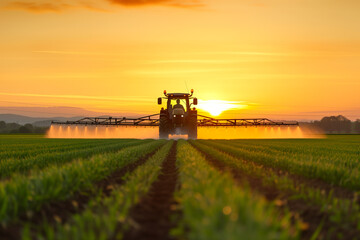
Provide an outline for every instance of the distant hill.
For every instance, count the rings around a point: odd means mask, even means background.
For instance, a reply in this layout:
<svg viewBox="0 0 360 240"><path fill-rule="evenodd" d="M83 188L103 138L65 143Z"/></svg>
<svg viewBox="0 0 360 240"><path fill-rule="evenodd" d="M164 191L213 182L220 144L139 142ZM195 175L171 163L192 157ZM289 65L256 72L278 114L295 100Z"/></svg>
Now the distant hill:
<svg viewBox="0 0 360 240"><path fill-rule="evenodd" d="M56 120L58 121L75 120L82 118L82 116L72 117L67 118L61 117L42 118L23 116L24 115L8 114L0 114L0 121L3 121L7 123L17 123L21 125L23 125L29 123L39 127L45 127L50 126L51 121Z"/></svg>
<svg viewBox="0 0 360 240"><path fill-rule="evenodd" d="M140 117L144 115L137 114L131 113L133 114L124 114L119 116L109 115L86 115L82 116L60 117L31 117L22 115L14 114L0 114L0 121L4 121L6 123L16 123L22 125L30 123L34 126L39 127L48 127L51 125L51 121L73 121L78 120L82 118L90 116L91 117L110 117L108 116L117 117L124 117L122 116L131 117Z"/></svg>
<svg viewBox="0 0 360 240"><path fill-rule="evenodd" d="M97 117L100 116L134 116L143 116L148 114L146 113L142 113L118 112L119 113L100 112L92 111L81 108L73 107L64 107L66 106L60 107L8 107L0 106L0 114L10 114L19 115L36 118L51 118L60 116L65 118L69 118L79 116Z"/></svg>
<svg viewBox="0 0 360 240"><path fill-rule="evenodd" d="M65 121L67 120L72 121L80 119L84 117L106 117L110 116L115 117L141 117L147 114L125 113L119 113L113 114L109 113L99 112L90 111L85 109L73 107L0 107L0 121L3 121L7 123L16 123L22 125L29 123L35 126L40 127L49 127L52 120L59 121Z"/></svg>
<svg viewBox="0 0 360 240"><path fill-rule="evenodd" d="M0 114L11 114L31 117L36 118L49 118L60 117L58 116L69 118L77 116L92 116L90 117L104 115L109 114L107 113L90 111L82 108L72 107L1 107L0 105Z"/></svg>

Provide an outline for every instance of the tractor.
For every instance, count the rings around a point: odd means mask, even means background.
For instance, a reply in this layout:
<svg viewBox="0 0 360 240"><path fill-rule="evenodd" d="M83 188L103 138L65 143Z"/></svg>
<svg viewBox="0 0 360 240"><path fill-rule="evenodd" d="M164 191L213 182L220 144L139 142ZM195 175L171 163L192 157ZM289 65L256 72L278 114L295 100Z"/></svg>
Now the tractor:
<svg viewBox="0 0 360 240"><path fill-rule="evenodd" d="M195 107L198 103L198 99L193 96L193 90L189 93L167 93L165 89L164 94L165 97L158 98L158 104L161 105L163 99L167 99L167 104L166 109L161 108L160 113L150 115L137 118L119 117L121 118L107 117L87 117L74 121L52 121L51 125L58 125L61 131L61 126L67 127L72 126L84 126L85 128L88 126L105 126L106 128L122 126L127 127L133 126L138 127L159 127L159 138L168 139L170 135L187 135L189 139L197 139L198 133L198 127L204 128L207 127L227 127L270 126L299 126L299 123L295 121L276 121L265 118L223 119L225 118L218 119L198 114L198 113Z"/></svg>
<svg viewBox="0 0 360 240"><path fill-rule="evenodd" d="M194 92L192 88L190 93L167 93L165 89L164 94L165 97L158 97L158 104L161 105L163 99L166 99L167 101L166 109L161 108L160 112L159 123L159 137L163 139L168 139L170 135L188 135L189 139L197 139L197 127L198 123L197 116L197 109L193 106L197 105L197 98L192 97ZM189 102L192 98L192 103Z"/></svg>

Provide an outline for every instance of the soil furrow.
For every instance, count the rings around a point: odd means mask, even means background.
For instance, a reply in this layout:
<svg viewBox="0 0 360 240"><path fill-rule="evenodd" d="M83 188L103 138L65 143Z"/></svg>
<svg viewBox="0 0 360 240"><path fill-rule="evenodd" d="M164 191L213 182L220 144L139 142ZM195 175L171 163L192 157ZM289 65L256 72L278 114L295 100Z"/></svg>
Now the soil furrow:
<svg viewBox="0 0 360 240"><path fill-rule="evenodd" d="M294 196L294 193L281 191L274 185L270 186L263 183L263 179L249 174L240 170L231 167L203 151L191 143L193 147L203 154L210 165L222 172L229 172L237 184L244 186L249 185L252 190L264 196L267 200L272 201L277 200L276 204L281 212L287 209L292 213L295 218L300 217L305 224L302 232L301 233L301 239L310 239L317 229L320 223L322 223L320 237L327 239L339 239L339 236L342 236L341 239L355 239L360 234L356 227L348 224L343 225L334 223L330 219L331 216L327 213L321 210L319 206L314 205L301 199L293 199L290 197Z"/></svg>
<svg viewBox="0 0 360 240"><path fill-rule="evenodd" d="M158 178L151 186L148 193L129 211L129 218L130 226L124 235L124 240L130 240L134 239L138 240L147 239L145 240L158 239L174 239L169 234L170 229L176 226L176 221L172 217L178 218L180 214L177 209L177 203L174 198L174 193L177 186L178 174L178 170L176 166L176 148L177 142L175 141L167 157L163 163L161 172L158 177Z"/></svg>
<svg viewBox="0 0 360 240"><path fill-rule="evenodd" d="M0 227L0 239L14 240L21 239L22 222L31 222L33 226L40 225L45 222L49 225L53 225L57 222L66 223L72 215L79 213L86 209L88 203L92 198L96 197L99 192L105 196L109 196L112 190L114 185L122 185L124 182L124 176L134 171L139 166L143 164L159 150L163 145L154 150L154 151L141 158L135 162L131 163L120 169L114 171L112 174L96 183L92 189L76 193L74 196L69 199L62 201L57 201L46 204L41 208L41 210L34 213L28 213L20 216L18 223L10 225L6 227ZM32 231L36 232L38 230L33 228Z"/></svg>

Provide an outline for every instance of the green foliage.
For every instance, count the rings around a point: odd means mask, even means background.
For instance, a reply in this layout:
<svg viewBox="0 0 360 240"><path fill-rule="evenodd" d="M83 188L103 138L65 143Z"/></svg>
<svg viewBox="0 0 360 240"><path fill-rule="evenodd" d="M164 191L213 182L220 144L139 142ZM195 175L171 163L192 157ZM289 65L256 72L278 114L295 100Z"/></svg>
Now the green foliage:
<svg viewBox="0 0 360 240"><path fill-rule="evenodd" d="M160 166L166 157L173 143L169 142L159 150L143 165L138 167L131 175L127 175L125 179L125 184L121 186L115 186L109 197L101 196L101 193L98 198L94 198L88 205L85 211L74 215L67 223L63 224L59 223L54 226L48 226L46 225L40 226L38 239L46 239L50 240L57 239L71 239L75 240L100 239L114 239L121 238L121 235L115 237L115 228L119 223L125 230L132 220L127 218L127 214L131 206L137 203L141 197L146 193L159 174L161 168ZM29 231L23 231L23 239L28 239L29 235ZM46 234L41 234L42 231Z"/></svg>
<svg viewBox="0 0 360 240"><path fill-rule="evenodd" d="M164 143L163 141L152 141L152 142L126 148L114 153L107 153L94 156L89 159L81 159L59 166L51 166L28 176L17 174L13 175L11 180L0 182L0 221L5 224L12 220L16 219L19 215L31 211L38 210L44 204L53 200L62 200L70 197L77 191L93 187L92 183L104 178L116 169L120 168L130 163L151 152Z"/></svg>
<svg viewBox="0 0 360 240"><path fill-rule="evenodd" d="M107 144L102 146L90 145L84 146L83 150L78 146L73 146L66 148L56 148L51 150L47 149L41 153L38 150L35 155L31 157L15 159L11 158L4 160L0 161L0 175L2 178L11 176L15 173L22 173L26 172L30 170L34 172L54 164L57 165L61 165L74 159L79 158L84 158L91 157L92 155L109 152L114 152L120 149L125 147L137 145L142 143L149 142L149 140L142 141L138 140L128 140L124 141L118 141L112 144Z"/></svg>
<svg viewBox="0 0 360 240"><path fill-rule="evenodd" d="M39 135L0 135L0 220L3 226L15 223L23 226L23 239L33 239L36 233L39 239L121 239L121 235L132 222L128 215L128 211L148 190L159 174L161 164L171 148L172 142L167 141L116 139L46 139ZM275 188L291 199L303 200L328 216L328 220L343 229L360 229L360 211L356 191L360 190L359 173L360 136L331 136L326 139L308 139L290 140L284 139L260 140L190 140L196 147L231 168L260 180L258 183L265 187ZM285 208L279 214L276 201L269 202L249 188L246 178L236 184L229 173L222 173L210 167L201 154L186 141L179 141L177 152L177 164L179 168L179 183L180 187L176 193L176 198L182 211L182 218L171 234L182 239L296 239L305 224L294 214L288 214ZM92 197L86 208L74 214L65 222L49 223L45 221L37 227L18 218L25 214L30 215L44 207L48 203L70 199L77 193L90 190L99 194ZM110 186L113 190L109 196L94 188L95 183L109 176L112 172L125 166L163 145L161 149L143 165L139 167L131 174L126 175L124 184L120 186ZM296 181L294 175L307 179L321 179L329 184L345 187L354 193L354 199L338 197L333 191L327 192L308 182ZM312 238L324 237L323 227L320 222ZM325 229L330 233L333 229Z"/></svg>
<svg viewBox="0 0 360 240"><path fill-rule="evenodd" d="M221 146L214 148L212 144L208 145L209 141L192 141L193 144L202 151L224 163L232 169L236 169L240 172L245 174L253 178L261 179L260 184L264 187L276 188L279 190L290 199L301 199L305 202L313 206L317 206L320 212L323 212L330 217L331 222L344 228L351 228L356 223L360 221L360 208L357 202L358 200L356 194L355 194L353 199L333 197L333 191L326 193L323 189L314 187L310 184L299 182L290 177L287 172L278 173L278 169L267 168L260 164L254 163L251 159L245 160L241 158L235 157L231 154L224 152L225 147ZM242 151L240 147L238 151Z"/></svg>
<svg viewBox="0 0 360 240"><path fill-rule="evenodd" d="M181 189L177 194L177 198L181 206L183 213L183 223L173 233L177 234L186 239L206 240L213 239L297 239L297 230L291 227L290 219L289 215L281 216L275 210L273 205L266 202L262 197L252 194L248 189L237 187L234 183L230 175L220 173L208 165L202 155L187 143L181 140L178 145L177 156L181 182ZM184 230L188 227L189 231Z"/></svg>
<svg viewBox="0 0 360 240"><path fill-rule="evenodd" d="M328 139L296 140L261 140L257 141L249 140L234 140L236 141L223 140L207 141L206 144L210 146L227 152L239 158L252 161L267 166L282 169L294 174L298 174L307 177L321 179L329 183L355 190L360 189L360 164L359 160L360 146L359 144L360 136L335 136Z"/></svg>

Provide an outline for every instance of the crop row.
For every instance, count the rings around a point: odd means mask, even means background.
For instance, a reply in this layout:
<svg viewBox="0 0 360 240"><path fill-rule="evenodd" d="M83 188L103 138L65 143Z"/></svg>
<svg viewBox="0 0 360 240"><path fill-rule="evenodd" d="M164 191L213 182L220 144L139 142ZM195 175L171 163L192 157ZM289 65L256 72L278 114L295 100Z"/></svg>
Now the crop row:
<svg viewBox="0 0 360 240"><path fill-rule="evenodd" d="M1 152L9 150L27 151L31 151L35 148L43 148L54 147L64 145L71 145L75 144L89 142L87 143L94 142L106 142L110 140L106 139L53 139L50 141L42 136L40 135L0 135L0 150Z"/></svg>
<svg viewBox="0 0 360 240"><path fill-rule="evenodd" d="M328 217L328 222L334 229L327 229L327 235L335 234L330 231L344 231L344 229L352 229L352 232L347 231L348 234L357 234L360 230L359 228L354 227L360 220L360 210L355 194L353 199L349 198L339 198L333 195L332 191L326 193L323 189L315 188L306 183L302 183L297 180L295 180L285 173L279 175L277 171L262 166L253 162L237 157L232 156L225 152L223 147L215 148L210 143L208 146L207 142L192 142L196 147L205 152L214 158L226 164L231 169L236 171L245 178L261 180L256 182L255 188L261 192L264 188L275 189L281 194L274 199L278 204L282 204L287 201L292 201L291 199L303 200L301 204L313 207L316 206L318 212L330 217ZM271 195L276 194L273 189ZM311 221L313 219L305 219ZM285 197L285 200L280 200Z"/></svg>
<svg viewBox="0 0 360 240"><path fill-rule="evenodd" d="M282 152L291 153L297 153L318 154L323 154L327 155L340 154L346 155L353 154L359 154L360 147L358 144L360 137L355 135L356 136L348 136L344 137L338 136L329 136L325 139L293 139L289 141L288 139L272 139L240 140L234 140L230 141L226 140L215 140L227 143L237 143L243 146L247 146L261 148L269 150L278 150Z"/></svg>
<svg viewBox="0 0 360 240"><path fill-rule="evenodd" d="M181 206L183 218L179 228L173 231L177 235L186 235L186 239L260 239L297 239L298 228L291 227L290 217L287 214L281 215L275 211L274 205L265 201L262 197L255 195L245 188L235 186L232 177L228 174L222 174L208 165L202 155L186 142L180 141L178 145L177 156L181 182L181 189L177 194L177 198Z"/></svg>
<svg viewBox="0 0 360 240"><path fill-rule="evenodd" d="M78 149L88 148L96 146L106 145L110 143L106 141L101 141L97 140L92 142L90 141L85 140L81 141L71 141L68 143L63 143L55 141L51 144L45 143L38 144L34 144L30 146L23 146L16 144L12 147L8 147L5 149L0 150L0 161L11 158L11 159L15 159L32 157L37 155L44 154L51 152L58 152L62 151L63 152ZM117 140L120 141L127 141L125 140Z"/></svg>
<svg viewBox="0 0 360 240"><path fill-rule="evenodd" d="M10 159L0 161L0 175L2 179L9 177L17 173L25 173L29 171L35 172L39 170L50 166L55 165L59 166L74 159L79 158L87 158L95 154L110 152L114 152L124 147L132 146L140 144L144 142L149 142L149 140L139 141L141 140L130 140L128 141L122 141L102 146L95 146L97 147L90 146L89 148L81 149L76 149L69 151L61 152L52 152L50 151L45 154L41 154L30 158Z"/></svg>
<svg viewBox="0 0 360 240"><path fill-rule="evenodd" d="M37 239L75 239L100 239L114 239L119 238L128 227L132 220L127 218L129 209L136 204L139 200L148 190L157 177L161 168L160 166L166 157L173 143L174 142L168 142L143 164L136 169L131 175L127 175L124 184L120 186L107 186L112 188L112 193L108 196L100 195L90 201L87 208L83 211L73 215L66 223L58 221L55 225L51 226L45 223L37 228ZM29 239L30 235L29 226L23 233L23 239Z"/></svg>
<svg viewBox="0 0 360 240"><path fill-rule="evenodd" d="M255 151L267 154L273 154L277 155L282 154L291 155L293 154L300 155L305 158L310 156L317 158L329 158L330 155L332 162L338 161L345 157L349 158L349 157L353 158L359 156L359 152L360 148L354 143L350 144L346 142L346 143L340 141L336 142L338 144L332 144L330 140L326 139L325 140L311 139L293 140L292 141L286 140L274 140L266 142L253 142L239 141L241 140L231 141L217 140L213 142L228 144L251 151Z"/></svg>
<svg viewBox="0 0 360 240"><path fill-rule="evenodd" d="M333 155L329 155L322 157L314 157L310 155L303 155L300 153L293 153L289 154L278 152L280 153L269 153L258 151L256 147L249 149L243 148L240 146L230 143L226 143L219 141L209 141L205 144L223 150L232 154L237 157L250 160L265 166L278 168L293 174L302 175L309 178L321 179L329 183L355 190L360 189L360 164L357 157L340 155L341 156Z"/></svg>
<svg viewBox="0 0 360 240"><path fill-rule="evenodd" d="M95 155L89 159L81 159L59 166L53 165L43 170L29 176L19 175L12 176L11 180L5 181L0 183L0 221L4 224L16 218L21 214L26 213L31 214L32 211L36 211L44 204L48 202L63 200L68 198L81 189L88 189L92 187L94 182L104 178L117 169L126 165L153 151L164 143L163 141L151 141L151 142L135 146L125 148L115 153L108 153Z"/></svg>

